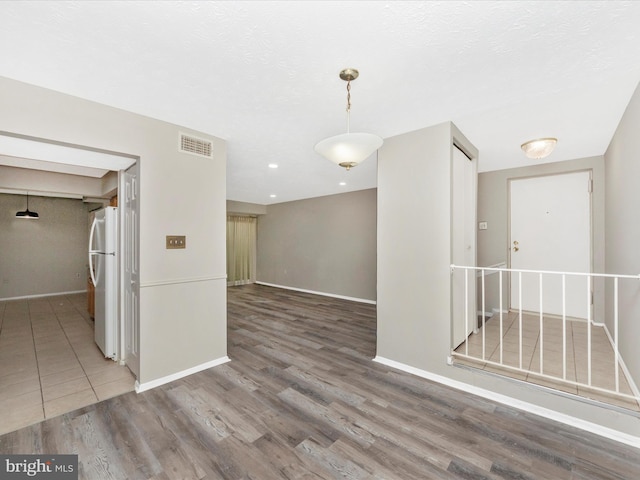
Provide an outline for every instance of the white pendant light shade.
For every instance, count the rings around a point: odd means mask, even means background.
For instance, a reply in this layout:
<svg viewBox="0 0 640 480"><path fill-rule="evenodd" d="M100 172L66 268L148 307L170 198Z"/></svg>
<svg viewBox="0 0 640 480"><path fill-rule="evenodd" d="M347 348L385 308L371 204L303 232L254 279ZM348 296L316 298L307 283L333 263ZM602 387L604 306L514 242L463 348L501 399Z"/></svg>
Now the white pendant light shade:
<svg viewBox="0 0 640 480"><path fill-rule="evenodd" d="M376 151L383 143L383 139L376 135L368 133L346 133L327 138L317 143L313 148L316 152L332 162L348 169L357 165L366 159Z"/></svg>
<svg viewBox="0 0 640 480"><path fill-rule="evenodd" d="M358 69L348 68L342 70L339 75L341 79L347 82L347 133L338 135L324 139L317 143L314 147L315 152L321 155L332 162L349 170L366 159L382 146L383 142L382 138L376 135L367 133L350 133L350 126L351 96L350 92L351 82L359 76Z"/></svg>
<svg viewBox="0 0 640 480"><path fill-rule="evenodd" d="M520 145L525 154L528 158L537 159L541 159L546 157L551 154L555 147L557 143L557 138L542 138L538 139L532 140Z"/></svg>

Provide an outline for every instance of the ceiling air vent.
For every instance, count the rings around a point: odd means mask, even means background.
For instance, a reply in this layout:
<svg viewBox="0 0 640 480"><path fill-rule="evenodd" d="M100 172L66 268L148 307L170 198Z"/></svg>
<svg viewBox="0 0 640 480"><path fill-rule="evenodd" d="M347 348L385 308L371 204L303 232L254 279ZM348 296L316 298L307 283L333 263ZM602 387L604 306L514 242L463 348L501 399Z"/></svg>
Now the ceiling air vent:
<svg viewBox="0 0 640 480"><path fill-rule="evenodd" d="M212 141L181 133L180 132L179 143L179 151L207 158L213 158L212 149Z"/></svg>

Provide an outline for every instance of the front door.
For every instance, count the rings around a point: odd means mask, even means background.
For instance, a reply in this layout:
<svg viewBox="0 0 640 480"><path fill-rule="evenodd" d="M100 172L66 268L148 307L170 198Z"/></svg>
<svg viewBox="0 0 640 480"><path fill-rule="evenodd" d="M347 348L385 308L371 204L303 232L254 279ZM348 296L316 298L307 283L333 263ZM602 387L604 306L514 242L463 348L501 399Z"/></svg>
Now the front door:
<svg viewBox="0 0 640 480"><path fill-rule="evenodd" d="M510 268L517 269L574 272L591 272L590 238L591 234L591 171L571 173L510 180ZM519 275L515 272L511 274L510 308L518 311L522 295L522 310L540 312L540 300L539 275L523 273L521 289L519 283ZM587 277L567 275L565 279L566 315L572 317L587 318ZM543 275L542 302L542 312L562 316L563 310L562 279L561 275Z"/></svg>

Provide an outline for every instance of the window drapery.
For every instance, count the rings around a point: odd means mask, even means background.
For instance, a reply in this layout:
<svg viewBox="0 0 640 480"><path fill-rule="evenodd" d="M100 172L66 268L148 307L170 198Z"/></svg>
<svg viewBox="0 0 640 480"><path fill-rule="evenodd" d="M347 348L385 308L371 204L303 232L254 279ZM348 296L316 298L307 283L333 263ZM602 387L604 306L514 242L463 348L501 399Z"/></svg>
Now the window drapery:
<svg viewBox="0 0 640 480"><path fill-rule="evenodd" d="M227 285L240 285L255 282L256 258L256 229L257 221L256 217L235 215L227 215Z"/></svg>

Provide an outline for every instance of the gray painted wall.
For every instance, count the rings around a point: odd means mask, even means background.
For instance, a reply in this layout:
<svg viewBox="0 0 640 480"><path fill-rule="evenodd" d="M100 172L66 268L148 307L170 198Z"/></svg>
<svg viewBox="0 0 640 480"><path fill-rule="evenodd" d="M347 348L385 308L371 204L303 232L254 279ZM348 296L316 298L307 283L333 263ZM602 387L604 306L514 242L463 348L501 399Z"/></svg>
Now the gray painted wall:
<svg viewBox="0 0 640 480"><path fill-rule="evenodd" d="M610 273L640 275L640 190L638 186L640 175L640 136L638 132L640 128L640 85L636 90L624 114L613 138L605 154L606 200L606 271ZM640 341L640 280L627 280L620 283L620 348L621 354L636 384L640 386L640 355L638 355L638 341ZM609 331L613 334L613 292L609 285L606 301L607 323Z"/></svg>
<svg viewBox="0 0 640 480"><path fill-rule="evenodd" d="M37 212L41 217L36 221L15 218L16 211L23 211L26 207L26 196L20 195L0 194L0 285L0 299L87 290L87 280L88 208L81 200L35 196L29 195L29 210Z"/></svg>
<svg viewBox="0 0 640 480"><path fill-rule="evenodd" d="M261 282L372 301L376 299L376 188L361 191L269 205L266 214L258 217L257 280Z"/></svg>
<svg viewBox="0 0 640 480"><path fill-rule="evenodd" d="M418 369L430 376L474 387L542 408L621 432L640 437L640 419L634 415L586 403L526 384L475 370L448 365L451 308L450 299L450 175L451 139L459 134L452 124L447 123L386 139L379 152L378 169L378 316L377 355L381 361L389 360L403 364L406 370ZM635 203L626 208L625 229L630 224L639 204L637 192L633 198ZM634 150L629 152L629 161L638 158L640 147L636 142ZM633 235L637 245L640 241L640 230L635 222L631 228L639 230ZM631 170L637 183L640 165ZM638 125L639 104L632 123ZM640 271L640 260L634 265ZM639 333L635 327L635 340ZM485 257L484 261L494 261Z"/></svg>
<svg viewBox="0 0 640 480"><path fill-rule="evenodd" d="M593 272L603 273L605 269L604 247L605 243L605 180L604 157L599 156L587 158L481 173L478 178L478 222L484 221L488 222L488 230L478 230L478 266L487 266L508 262L508 230L509 226L508 187L509 179L564 173L585 170L592 170L593 185L592 206L592 230ZM486 301L485 311L490 312L494 309L499 310L498 274L485 277ZM604 314L604 286L602 281L596 280L594 284L594 320L602 321ZM508 309L509 301L509 282L506 275L503 279L503 309ZM478 309L481 310L480 297Z"/></svg>
<svg viewBox="0 0 640 480"><path fill-rule="evenodd" d="M450 194L451 124L444 123L432 127L386 139L378 154L378 288L377 355L415 367L427 370L445 366L450 338L450 255L451 249Z"/></svg>

